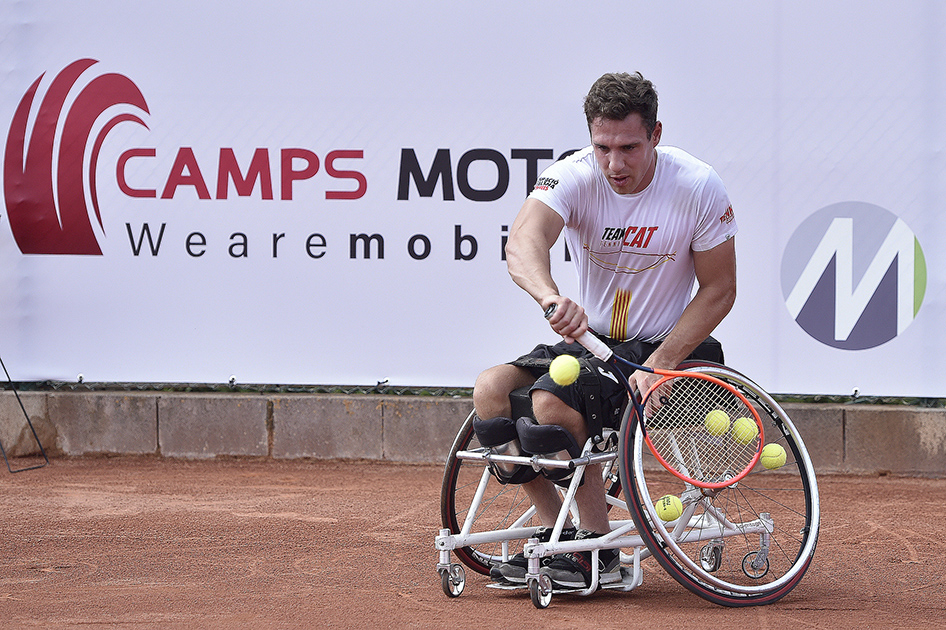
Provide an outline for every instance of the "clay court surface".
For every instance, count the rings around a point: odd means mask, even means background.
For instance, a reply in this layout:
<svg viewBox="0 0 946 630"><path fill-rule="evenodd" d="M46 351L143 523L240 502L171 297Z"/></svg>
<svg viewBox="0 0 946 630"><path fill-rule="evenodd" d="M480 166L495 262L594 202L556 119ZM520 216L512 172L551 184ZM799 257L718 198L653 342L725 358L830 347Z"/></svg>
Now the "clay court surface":
<svg viewBox="0 0 946 630"><path fill-rule="evenodd" d="M439 526L440 466L363 462L240 460L188 461L124 457L85 459L55 459L47 468L0 476L0 628L146 627L151 628L642 628L865 629L934 628L946 626L946 480L877 477L821 476L823 524L814 564L798 588L777 604L761 608L725 609L703 601L670 580L652 560L647 560L643 585L629 593L606 591L587 597L556 595L547 610L535 610L526 591L508 592L485 588L488 579L468 571L466 589L458 599L448 599L441 590L433 541Z"/></svg>

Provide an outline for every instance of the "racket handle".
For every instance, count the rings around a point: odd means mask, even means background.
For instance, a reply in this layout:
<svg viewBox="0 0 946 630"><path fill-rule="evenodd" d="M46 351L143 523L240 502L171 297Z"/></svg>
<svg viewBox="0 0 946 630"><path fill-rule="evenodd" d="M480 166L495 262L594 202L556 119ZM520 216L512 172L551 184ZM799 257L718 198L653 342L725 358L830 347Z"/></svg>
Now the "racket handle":
<svg viewBox="0 0 946 630"><path fill-rule="evenodd" d="M593 335L590 331L586 331L580 336L575 339L579 343L595 356L603 361L608 361L613 354L611 349L603 342ZM545 318L549 319L555 311L557 304L552 304L545 312Z"/></svg>
<svg viewBox="0 0 946 630"><path fill-rule="evenodd" d="M578 342L598 358L604 361L608 361L611 357L613 353L609 346L587 331L577 338Z"/></svg>

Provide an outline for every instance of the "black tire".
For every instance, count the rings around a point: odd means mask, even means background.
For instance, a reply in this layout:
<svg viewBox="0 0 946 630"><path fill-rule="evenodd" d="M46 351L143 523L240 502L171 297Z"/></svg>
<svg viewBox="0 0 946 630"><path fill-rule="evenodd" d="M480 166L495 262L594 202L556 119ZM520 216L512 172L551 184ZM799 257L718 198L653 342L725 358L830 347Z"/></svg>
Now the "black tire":
<svg viewBox="0 0 946 630"><path fill-rule="evenodd" d="M801 580L813 558L820 522L820 511L816 478L802 439L789 417L769 395L747 378L728 368L707 362L693 362L680 367L701 371L726 381L738 388L757 408L764 424L766 443L776 442L782 445L788 455L786 464L777 470L767 470L760 464L738 483L715 493L689 487L659 465L642 441L634 413L627 414L620 433L619 462L629 511L647 547L665 570L677 581L692 592L716 604L733 607L769 604L787 595ZM694 513L681 531L669 530L656 514L653 503L666 493L681 496L686 507L692 507ZM768 558L759 557L761 534L740 532L738 526L762 520L762 513L770 515L773 529L769 535ZM700 551L709 539L723 540L720 566L709 572L700 562ZM737 526L724 533L715 515L723 515ZM758 558L758 567L744 568L744 563Z"/></svg>

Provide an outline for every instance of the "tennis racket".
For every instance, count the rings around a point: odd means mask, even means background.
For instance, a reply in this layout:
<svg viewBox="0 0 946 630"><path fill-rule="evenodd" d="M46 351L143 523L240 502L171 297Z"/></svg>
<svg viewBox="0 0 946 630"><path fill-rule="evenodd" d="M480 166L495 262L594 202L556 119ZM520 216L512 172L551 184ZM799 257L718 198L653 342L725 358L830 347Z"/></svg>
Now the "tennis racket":
<svg viewBox="0 0 946 630"><path fill-rule="evenodd" d="M587 331L575 340L596 357L612 367L616 377L626 387L647 446L659 463L671 473L685 482L701 488L718 489L733 485L747 475L758 462L764 442L764 428L758 413L753 406L736 388L717 378L698 372L656 369L641 365L614 354L609 346ZM641 395L632 387L621 366L654 374L661 377L649 390ZM552 316L557 305L553 304L544 312L547 319Z"/></svg>

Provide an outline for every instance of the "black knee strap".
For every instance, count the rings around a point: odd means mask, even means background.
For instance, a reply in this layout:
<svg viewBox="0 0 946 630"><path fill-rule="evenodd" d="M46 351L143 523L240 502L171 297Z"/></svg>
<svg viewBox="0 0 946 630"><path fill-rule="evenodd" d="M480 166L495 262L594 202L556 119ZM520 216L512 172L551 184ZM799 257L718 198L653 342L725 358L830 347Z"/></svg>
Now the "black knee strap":
<svg viewBox="0 0 946 630"><path fill-rule="evenodd" d="M478 417L474 417L473 424L473 429L481 445L485 447L492 447L499 446L508 442L519 439L517 434L515 421L509 418L501 417L496 417L488 419L482 419Z"/></svg>
<svg viewBox="0 0 946 630"><path fill-rule="evenodd" d="M509 418L499 417L484 420L476 416L473 421L473 429L481 445L488 448L491 453L503 455L519 456L524 454L520 442L515 421ZM489 462L488 466L496 478L503 484L520 484L533 480L539 473L529 466L502 462Z"/></svg>
<svg viewBox="0 0 946 630"><path fill-rule="evenodd" d="M577 458L581 455L581 449L571 433L559 425L539 425L534 419L522 417L517 421L516 426L521 446L525 452L542 456L544 458L565 460ZM542 468L542 474L553 481L565 480L571 477L573 470L562 468Z"/></svg>

